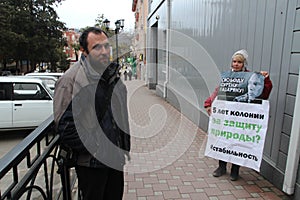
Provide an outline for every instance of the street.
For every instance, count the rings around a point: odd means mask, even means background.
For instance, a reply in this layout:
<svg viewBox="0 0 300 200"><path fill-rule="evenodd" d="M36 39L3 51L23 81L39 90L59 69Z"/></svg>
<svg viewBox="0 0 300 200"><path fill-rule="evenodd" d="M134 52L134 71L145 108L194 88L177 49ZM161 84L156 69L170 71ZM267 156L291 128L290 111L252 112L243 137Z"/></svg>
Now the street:
<svg viewBox="0 0 300 200"><path fill-rule="evenodd" d="M0 131L0 158L1 158L7 153L15 146L25 138L32 130L20 130L16 131Z"/></svg>
<svg viewBox="0 0 300 200"><path fill-rule="evenodd" d="M19 130L17 131L0 131L0 157L1 159L12 149L17 145L34 130ZM60 196L61 181L60 177L58 173L56 173L57 169L54 169L53 186L52 184L53 190L53 198L54 200L59 194ZM13 181L13 172L11 169L5 176L1 178L0 187L0 191L5 191ZM18 181L21 180L28 171L30 167L28 167L28 161L26 158L20 162L17 168L18 170ZM45 168L41 167L36 179L36 184L41 186L45 188L44 183L45 185ZM38 148L34 147L29 150L31 161L34 160L34 157L37 156L37 149ZM30 199L40 199L41 195L39 191L34 190ZM51 163L52 165L51 159L47 163L47 172L50 177ZM42 142L40 143L42 150L45 144L46 143Z"/></svg>

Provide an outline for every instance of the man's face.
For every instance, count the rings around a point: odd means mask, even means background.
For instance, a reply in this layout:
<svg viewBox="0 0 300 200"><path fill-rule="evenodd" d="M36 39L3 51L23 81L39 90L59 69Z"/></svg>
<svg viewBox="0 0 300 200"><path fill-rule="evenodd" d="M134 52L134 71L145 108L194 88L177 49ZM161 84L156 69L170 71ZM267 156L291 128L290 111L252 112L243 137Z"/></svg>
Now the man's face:
<svg viewBox="0 0 300 200"><path fill-rule="evenodd" d="M253 74L248 81L248 91L249 99L251 99L252 100L261 95L262 92L264 87L264 79L263 77L258 75L259 74Z"/></svg>
<svg viewBox="0 0 300 200"><path fill-rule="evenodd" d="M87 40L88 45L87 47L89 52L88 56L85 51L85 53L91 65L94 69L96 71L101 74L106 68L109 64L110 62L109 57L110 59L110 48L109 44L108 39L104 33L98 34L96 34L92 32L91 31L88 35Z"/></svg>

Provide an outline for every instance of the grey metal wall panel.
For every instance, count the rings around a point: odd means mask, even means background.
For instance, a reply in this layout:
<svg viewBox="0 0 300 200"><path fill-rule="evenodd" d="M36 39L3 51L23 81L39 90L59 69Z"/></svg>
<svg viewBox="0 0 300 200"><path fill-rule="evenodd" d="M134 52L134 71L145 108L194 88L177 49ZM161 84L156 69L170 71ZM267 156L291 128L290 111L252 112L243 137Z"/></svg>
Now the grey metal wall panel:
<svg viewBox="0 0 300 200"><path fill-rule="evenodd" d="M294 95L296 95L298 82L298 75L290 74L289 77L288 83L287 94Z"/></svg>
<svg viewBox="0 0 300 200"><path fill-rule="evenodd" d="M286 98L285 113L289 115L293 116L294 109L295 103L295 96L287 95Z"/></svg>
<svg viewBox="0 0 300 200"><path fill-rule="evenodd" d="M289 141L289 136L284 134L281 134L280 150L283 154L287 155L288 151ZM285 168L282 169L285 170Z"/></svg>
<svg viewBox="0 0 300 200"><path fill-rule="evenodd" d="M292 124L293 117L289 115L284 114L286 115L284 115L283 125L282 132L287 135L290 136Z"/></svg>
<svg viewBox="0 0 300 200"><path fill-rule="evenodd" d="M290 72L291 73L300 75L297 73L299 73L300 61L300 54L292 54L291 57ZM281 66L284 68L288 68L288 66ZM295 41L293 42L297 42L299 41Z"/></svg>
<svg viewBox="0 0 300 200"><path fill-rule="evenodd" d="M242 46L246 47L246 41L248 30L247 32L248 19L249 11L244 8L248 6L249 1L239 1L237 2L236 15L237 13L236 24L238 26L235 26L236 30L235 34L238 39L239 37L239 41L236 44L236 49L238 49ZM246 14L247 12L247 16Z"/></svg>
<svg viewBox="0 0 300 200"><path fill-rule="evenodd" d="M235 1L235 3L233 5L233 10L235 14L235 15L234 19L233 24L235 24L234 29L234 37L236 41L234 43L234 49L239 49L241 44L241 39L242 35L241 33L243 28L242 24L243 26L242 20L242 16L248 15L248 13L242 13L242 9L243 1Z"/></svg>
<svg viewBox="0 0 300 200"><path fill-rule="evenodd" d="M228 49L229 50L225 52L220 49L221 53L219 53L221 58L223 61L223 62L228 59L228 56L230 59L231 54L236 50L233 45L235 42L234 32L235 34L234 25L232 22L233 20L232 7L232 3L226 3L228 4L224 4L224 9L223 13L226 13L222 15L221 18L224 19L223 24L223 30L225 31L218 31L221 35L219 40L221 40L222 45L226 46ZM226 37L226 40L222 39L222 35L223 33ZM226 66L219 65L220 69L226 70L222 67L225 67ZM229 60L227 64L229 65Z"/></svg>
<svg viewBox="0 0 300 200"><path fill-rule="evenodd" d="M265 31L264 30L265 24L265 20L267 12L266 11L266 1L262 1L258 0L256 7L257 7L257 12L254 14L256 15L255 20L255 27L254 25L255 35L254 40L252 41L254 44L253 51L252 49L253 60L252 65L257 67L261 65L263 52L267 50L262 49L264 48L262 47L267 48L263 45L265 40L264 35ZM265 62L267 61L263 61L262 65L270 66L270 63L266 64Z"/></svg>
<svg viewBox="0 0 300 200"><path fill-rule="evenodd" d="M283 152L279 152L278 155L279 155L278 158L277 164L278 168L282 170L283 171L284 171L286 167L287 155L284 153Z"/></svg>
<svg viewBox="0 0 300 200"><path fill-rule="evenodd" d="M262 35L262 32L255 28L256 26L260 26L262 31L263 27L263 22L260 20L257 19L261 16L257 16L256 13L261 13L257 10L261 8L258 6L258 2L263 2L265 1L252 0L254 1L249 1L249 7L245 9L249 9L249 15L247 23L248 27L246 28L248 29L247 33L247 37L245 38L246 44L246 49L248 49L250 55L254 55L252 56L252 60L251 62L254 67L257 64L253 61L255 61L255 57L254 50L256 45L261 45L262 43L262 41L259 42L261 43L256 43L255 37L257 33ZM259 37L257 38L262 38L260 37Z"/></svg>
<svg viewBox="0 0 300 200"><path fill-rule="evenodd" d="M300 10L296 10L296 17L295 21L294 30L300 30Z"/></svg>
<svg viewBox="0 0 300 200"><path fill-rule="evenodd" d="M260 173L277 187L280 188L281 188L283 183L284 175L281 171L276 170L270 162L266 162L264 159L261 164L261 171Z"/></svg>
<svg viewBox="0 0 300 200"><path fill-rule="evenodd" d="M294 32L293 39L294 43L293 41L292 52L296 53L300 53L300 41L299 43L300 39L300 31L296 31L298 32Z"/></svg>
<svg viewBox="0 0 300 200"><path fill-rule="evenodd" d="M269 124L268 133L273 133L275 135L268 134L267 133L264 151L264 155L269 156L272 160L276 161L278 158L278 154L280 142L280 137L273 137L276 135L280 135L281 131L281 128L275 128L275 121L274 121L277 116L275 116L277 112L274 105L276 105L278 100L277 97L279 91L276 86L280 84L280 81L286 81L285 77L281 77L280 71L282 59L282 54L284 46L284 40L286 17L288 1L284 0L279 0L277 1L267 1L266 8L265 23L264 27L263 46L262 59L260 67L253 66L259 71L265 70L270 72L270 76L274 86L270 98L271 105L270 114L270 119Z"/></svg>
<svg viewBox="0 0 300 200"><path fill-rule="evenodd" d="M258 14L260 19L264 21L262 44L262 46L260 47L256 47L255 51L260 51L259 48L263 49L260 55L254 55L261 59L261 60L262 61L257 64L253 70L259 70L260 65L261 66L270 66L271 64L272 50L272 42L274 39L274 29L275 29L274 25L276 5L276 1L266 1L266 3L265 12ZM255 38L258 39L260 38ZM273 76L272 79L273 81Z"/></svg>

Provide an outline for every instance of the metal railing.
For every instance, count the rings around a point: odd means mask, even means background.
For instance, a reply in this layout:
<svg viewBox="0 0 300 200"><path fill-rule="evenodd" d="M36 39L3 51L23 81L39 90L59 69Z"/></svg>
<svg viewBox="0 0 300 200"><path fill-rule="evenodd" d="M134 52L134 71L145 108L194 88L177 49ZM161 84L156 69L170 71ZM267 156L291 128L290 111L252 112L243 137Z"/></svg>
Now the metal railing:
<svg viewBox="0 0 300 200"><path fill-rule="evenodd" d="M0 200L33 199L45 199L49 200L56 199L62 199L67 200L71 199L70 169L63 165L63 160L59 156L59 135L56 134L54 130L54 125L53 116L51 116L25 138L2 158L0 160Z"/></svg>

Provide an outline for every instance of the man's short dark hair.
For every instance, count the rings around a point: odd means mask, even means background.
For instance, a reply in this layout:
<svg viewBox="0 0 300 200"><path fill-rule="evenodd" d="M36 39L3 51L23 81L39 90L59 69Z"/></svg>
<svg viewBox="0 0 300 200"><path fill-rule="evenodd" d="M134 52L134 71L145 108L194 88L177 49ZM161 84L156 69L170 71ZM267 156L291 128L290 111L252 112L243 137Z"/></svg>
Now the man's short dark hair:
<svg viewBox="0 0 300 200"><path fill-rule="evenodd" d="M86 29L85 29L81 35L79 39L79 43L82 48L83 48L85 52L86 51L87 55L89 53L88 49L88 45L87 38L89 33L91 32L95 34L101 34L103 33L108 37L107 33L101 29L96 27L90 27Z"/></svg>

